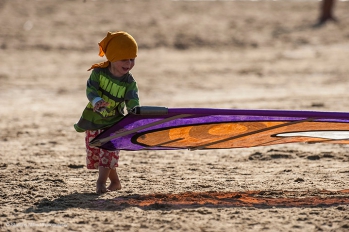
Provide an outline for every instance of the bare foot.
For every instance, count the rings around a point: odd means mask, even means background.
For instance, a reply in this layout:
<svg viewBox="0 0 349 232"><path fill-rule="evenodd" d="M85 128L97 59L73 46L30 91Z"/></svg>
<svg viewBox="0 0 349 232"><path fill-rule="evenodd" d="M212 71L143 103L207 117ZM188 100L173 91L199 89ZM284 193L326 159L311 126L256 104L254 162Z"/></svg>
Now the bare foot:
<svg viewBox="0 0 349 232"><path fill-rule="evenodd" d="M122 188L120 182L119 183L115 183L111 182L107 189L110 191L116 191L121 189Z"/></svg>
<svg viewBox="0 0 349 232"><path fill-rule="evenodd" d="M104 167L99 167L99 176L96 185L96 192L97 194L101 194L105 193L109 191L106 187L106 182L108 178L109 174L110 176L110 170L112 169L102 168Z"/></svg>
<svg viewBox="0 0 349 232"><path fill-rule="evenodd" d="M111 182L107 189L111 191L121 190L120 189L122 188L121 185L118 175L116 171L116 169L111 169L109 174L109 178Z"/></svg>
<svg viewBox="0 0 349 232"><path fill-rule="evenodd" d="M96 188L96 192L97 194L101 194L105 193L109 191L106 187L106 184L104 183L99 183L97 180Z"/></svg>

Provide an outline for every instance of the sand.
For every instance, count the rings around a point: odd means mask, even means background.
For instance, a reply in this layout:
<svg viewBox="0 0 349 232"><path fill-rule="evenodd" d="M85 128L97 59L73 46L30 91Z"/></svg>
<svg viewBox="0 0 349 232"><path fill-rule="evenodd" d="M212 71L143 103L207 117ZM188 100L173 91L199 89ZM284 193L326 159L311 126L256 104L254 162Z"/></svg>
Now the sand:
<svg viewBox="0 0 349 232"><path fill-rule="evenodd" d="M105 59L98 57L98 42L105 36L107 31L126 30L136 38L140 50L133 73L139 84L142 105L177 107L307 110L348 112L349 32L348 2L338 2L334 11L340 23L329 23L319 28L312 27L318 18L319 2L315 1L160 1L98 1L0 0L0 178L0 223L1 231L349 231L349 158L348 145L294 144L226 150L194 151L122 151L118 170L123 188L119 191L100 195L94 193L97 171L86 170L84 142L84 134L75 132L73 128L87 102L85 95L85 85L90 65Z"/></svg>

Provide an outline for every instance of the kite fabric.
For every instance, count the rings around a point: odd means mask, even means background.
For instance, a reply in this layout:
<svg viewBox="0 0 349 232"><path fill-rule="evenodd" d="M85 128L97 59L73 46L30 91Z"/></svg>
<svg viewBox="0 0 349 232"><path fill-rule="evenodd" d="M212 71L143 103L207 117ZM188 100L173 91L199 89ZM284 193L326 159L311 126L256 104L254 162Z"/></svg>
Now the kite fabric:
<svg viewBox="0 0 349 232"><path fill-rule="evenodd" d="M109 150L128 150L132 151L143 150L168 150L187 149L191 150L212 149L222 149L241 148L291 143L322 143L349 144L349 113L339 112L299 111L271 110L214 109L210 108L180 108L148 107L137 107L129 114L116 124L107 129L93 140L90 145Z"/></svg>

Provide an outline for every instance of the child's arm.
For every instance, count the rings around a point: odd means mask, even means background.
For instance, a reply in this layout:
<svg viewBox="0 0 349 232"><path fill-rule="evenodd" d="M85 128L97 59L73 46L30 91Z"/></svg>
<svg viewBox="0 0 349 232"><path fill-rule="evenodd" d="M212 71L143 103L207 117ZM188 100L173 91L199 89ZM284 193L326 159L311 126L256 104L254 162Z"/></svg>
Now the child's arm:
<svg viewBox="0 0 349 232"><path fill-rule="evenodd" d="M94 70L93 70L87 82L86 94L88 99L92 105L94 113L95 111L99 112L104 111L109 104L110 103L106 102L99 96L98 91L100 83L99 82L99 74Z"/></svg>
<svg viewBox="0 0 349 232"><path fill-rule="evenodd" d="M128 112L132 112L130 111L135 107L140 105L138 91L138 87L136 82L133 82L128 88L126 93L125 95L125 99L126 107Z"/></svg>

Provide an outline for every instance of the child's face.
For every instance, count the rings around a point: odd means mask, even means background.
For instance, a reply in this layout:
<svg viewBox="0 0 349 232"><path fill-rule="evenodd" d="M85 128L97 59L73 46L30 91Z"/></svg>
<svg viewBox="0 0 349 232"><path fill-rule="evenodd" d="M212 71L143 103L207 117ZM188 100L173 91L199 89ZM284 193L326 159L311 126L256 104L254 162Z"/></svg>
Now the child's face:
<svg viewBox="0 0 349 232"><path fill-rule="evenodd" d="M113 62L111 62L111 69L114 75L120 77L127 73L134 67L135 63L135 59L124 59L126 60L121 60Z"/></svg>

